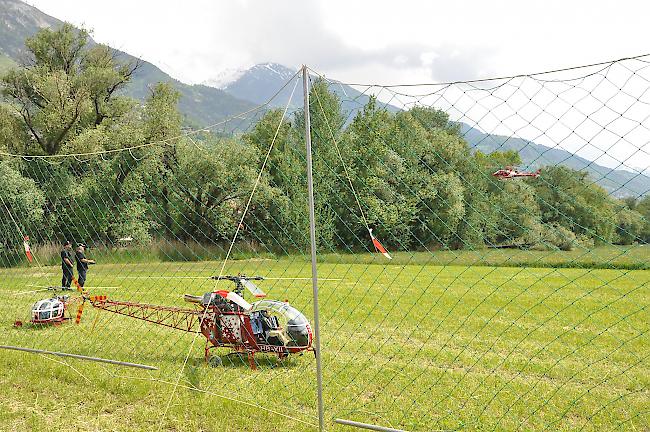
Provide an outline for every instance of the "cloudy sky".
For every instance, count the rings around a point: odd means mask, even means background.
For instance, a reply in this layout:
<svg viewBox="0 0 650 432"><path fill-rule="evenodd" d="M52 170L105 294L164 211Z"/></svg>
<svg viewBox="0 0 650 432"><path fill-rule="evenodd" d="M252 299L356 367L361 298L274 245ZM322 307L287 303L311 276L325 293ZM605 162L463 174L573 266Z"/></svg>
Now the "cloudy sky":
<svg viewBox="0 0 650 432"><path fill-rule="evenodd" d="M92 30L94 39L152 62L171 75L187 83L201 83L223 76L225 71L264 62L277 62L296 69L301 63L342 82L393 84L447 82L538 72L650 53L650 41L647 20L650 15L650 2L581 0L543 2L460 0L446 2L395 0L352 1L348 0L212 0L156 1L115 0L97 3L86 0L26 0L30 4L55 17ZM578 89L554 88L534 82L520 82L515 86L469 98L458 85L448 89L444 95L426 102L450 112L452 117L490 133L519 136L553 147L558 146L610 167L645 170L650 168L650 130L644 125L648 118L650 70L635 75L623 65L604 77L596 76ZM614 89L616 98L607 93ZM633 101L640 94L644 100Z"/></svg>
<svg viewBox="0 0 650 432"><path fill-rule="evenodd" d="M304 63L342 81L392 83L446 81L532 72L641 54L650 50L646 19L650 14L650 2L603 1L587 0L530 2L514 1L452 1L446 2L395 0L350 1L346 0L241 0L129 1L94 2L86 0L26 0L30 4L55 17L93 29L95 39L151 61L173 76L189 83L198 83L216 77L225 69L246 67L256 63L273 61L294 67Z"/></svg>

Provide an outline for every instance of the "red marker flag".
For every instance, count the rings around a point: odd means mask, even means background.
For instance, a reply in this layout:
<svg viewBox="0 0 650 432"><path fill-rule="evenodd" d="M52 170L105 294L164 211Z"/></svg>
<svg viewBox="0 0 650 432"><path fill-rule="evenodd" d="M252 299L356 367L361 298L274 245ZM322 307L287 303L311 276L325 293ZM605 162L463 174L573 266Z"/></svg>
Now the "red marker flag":
<svg viewBox="0 0 650 432"><path fill-rule="evenodd" d="M373 234L371 229L369 227L369 233L371 237L374 246L377 251L381 253L388 259L392 259L391 255L388 252L380 242Z"/></svg>
<svg viewBox="0 0 650 432"><path fill-rule="evenodd" d="M32 263L33 259L33 258L29 244L29 236L24 236L24 240L23 242L25 253L29 262Z"/></svg>

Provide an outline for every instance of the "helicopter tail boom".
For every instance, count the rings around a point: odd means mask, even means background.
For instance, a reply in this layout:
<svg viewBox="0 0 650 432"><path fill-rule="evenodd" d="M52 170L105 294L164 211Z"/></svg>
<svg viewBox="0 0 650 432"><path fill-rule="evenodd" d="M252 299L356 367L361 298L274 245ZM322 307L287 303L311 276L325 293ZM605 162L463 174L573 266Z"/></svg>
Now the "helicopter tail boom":
<svg viewBox="0 0 650 432"><path fill-rule="evenodd" d="M196 309L187 309L175 307L146 304L108 300L105 295L100 299L96 299L90 298L91 304L96 308L110 312L138 319L156 324L189 332L196 333L200 332L199 319L203 311Z"/></svg>

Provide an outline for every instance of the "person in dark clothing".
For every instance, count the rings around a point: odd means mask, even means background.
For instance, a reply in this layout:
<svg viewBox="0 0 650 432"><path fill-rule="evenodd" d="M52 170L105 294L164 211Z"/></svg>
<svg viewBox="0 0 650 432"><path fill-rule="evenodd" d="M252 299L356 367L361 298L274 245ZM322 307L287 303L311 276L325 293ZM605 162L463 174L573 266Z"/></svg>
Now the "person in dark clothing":
<svg viewBox="0 0 650 432"><path fill-rule="evenodd" d="M86 279L86 275L89 264L95 264L95 260L87 259L84 254L86 246L84 243L79 243L75 254L75 258L77 266L78 276L78 282L81 287L84 287Z"/></svg>
<svg viewBox="0 0 650 432"><path fill-rule="evenodd" d="M62 287L66 288L70 288L73 277L72 248L70 241L66 241L63 246L63 249L60 254L61 256L61 263L63 275L62 278Z"/></svg>

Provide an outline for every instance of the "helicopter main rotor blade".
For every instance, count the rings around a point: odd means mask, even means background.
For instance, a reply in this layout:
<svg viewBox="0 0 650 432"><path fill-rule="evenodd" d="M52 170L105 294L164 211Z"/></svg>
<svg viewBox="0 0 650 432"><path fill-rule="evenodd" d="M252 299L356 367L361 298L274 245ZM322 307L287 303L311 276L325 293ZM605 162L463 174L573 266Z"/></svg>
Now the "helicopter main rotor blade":
<svg viewBox="0 0 650 432"><path fill-rule="evenodd" d="M212 277L210 276L116 276L116 278L127 279L209 279Z"/></svg>
<svg viewBox="0 0 650 432"><path fill-rule="evenodd" d="M85 286L84 289L88 290L97 288L102 289L117 289L122 287L120 286Z"/></svg>
<svg viewBox="0 0 650 432"><path fill-rule="evenodd" d="M212 276L117 276L114 278L127 279L200 279L227 280L224 278L219 278ZM311 277L264 277L263 280L311 280ZM318 280L325 281L340 281L344 279L339 278L318 278Z"/></svg>
<svg viewBox="0 0 650 432"><path fill-rule="evenodd" d="M202 302L203 297L201 296L187 294L184 295L184 300L187 302L199 304L203 303Z"/></svg>
<svg viewBox="0 0 650 432"><path fill-rule="evenodd" d="M261 290L260 288L253 283L246 279L242 279L241 282L248 290L254 297L261 298L266 297L266 293Z"/></svg>
<svg viewBox="0 0 650 432"><path fill-rule="evenodd" d="M242 297L237 294L233 292L229 292L226 296L227 299L235 303L241 307L245 310L249 310L252 309L252 305L242 298Z"/></svg>
<svg viewBox="0 0 650 432"><path fill-rule="evenodd" d="M310 277L266 277L263 279L268 280L307 280L311 281L313 279ZM321 281L340 281L344 279L340 278L320 278L319 276L318 280Z"/></svg>
<svg viewBox="0 0 650 432"><path fill-rule="evenodd" d="M71 291L71 289L70 288L54 286L45 286L30 284L26 285L28 286L41 288L43 289L25 291L19 292L14 294L15 296L28 294L46 291Z"/></svg>
<svg viewBox="0 0 650 432"><path fill-rule="evenodd" d="M13 295L16 296L28 294L40 292L46 291L50 290L47 288L43 288L45 289L34 290L28 291L24 291L16 293Z"/></svg>

